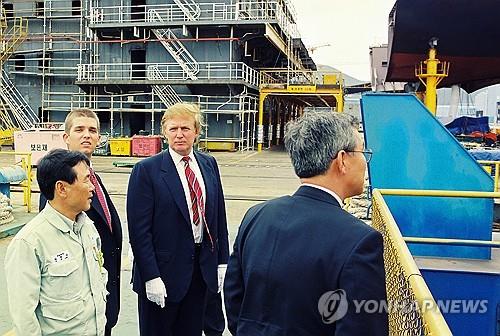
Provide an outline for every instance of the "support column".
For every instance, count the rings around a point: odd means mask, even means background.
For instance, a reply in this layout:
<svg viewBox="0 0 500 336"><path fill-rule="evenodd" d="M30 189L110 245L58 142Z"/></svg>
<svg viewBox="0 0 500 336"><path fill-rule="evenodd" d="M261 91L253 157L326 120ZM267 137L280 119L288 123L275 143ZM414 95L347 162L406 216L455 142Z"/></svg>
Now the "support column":
<svg viewBox="0 0 500 336"><path fill-rule="evenodd" d="M258 152L262 152L262 146L264 138L263 118L264 112L264 102L266 98L268 95L268 93L262 93L262 91L259 95L259 108L257 136L257 141L258 143L257 148Z"/></svg>

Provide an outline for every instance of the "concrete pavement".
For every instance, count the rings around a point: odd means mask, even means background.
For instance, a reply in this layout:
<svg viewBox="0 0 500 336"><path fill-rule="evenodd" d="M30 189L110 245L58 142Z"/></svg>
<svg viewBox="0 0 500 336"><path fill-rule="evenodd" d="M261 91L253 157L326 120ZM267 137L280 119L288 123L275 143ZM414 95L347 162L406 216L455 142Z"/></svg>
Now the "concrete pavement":
<svg viewBox="0 0 500 336"><path fill-rule="evenodd" d="M212 153L216 158L219 164L226 200L226 207L231 248L241 220L248 208L266 199L293 193L299 184L299 180L295 175L288 156L283 152L266 151L259 153L255 152L233 153ZM99 157L93 157L93 168L99 173L110 194L122 220L124 237L122 276L122 289L121 310L117 326L113 330L113 334L121 336L138 335L136 294L130 288L131 267L128 261L128 234L125 211L127 186L131 168L117 167L113 166L113 162L137 162L141 158ZM4 269L3 265L6 249L11 238L0 238L0 336L11 330L11 322L7 304L7 298ZM13 203L16 204L14 214L16 222L26 222L37 213L38 205L38 194L34 194L32 202L35 211L31 214L26 214L25 209L19 206L22 202L22 193L13 193ZM230 335L227 329L224 335Z"/></svg>

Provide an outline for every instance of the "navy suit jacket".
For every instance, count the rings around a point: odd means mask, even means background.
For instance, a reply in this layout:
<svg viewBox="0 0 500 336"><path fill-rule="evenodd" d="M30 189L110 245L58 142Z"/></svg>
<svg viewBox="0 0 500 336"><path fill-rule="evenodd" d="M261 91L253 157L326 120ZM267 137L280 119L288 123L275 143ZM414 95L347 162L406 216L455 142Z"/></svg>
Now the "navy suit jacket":
<svg viewBox="0 0 500 336"><path fill-rule="evenodd" d="M135 164L130 177L127 196L127 212L130 241L134 255L133 280L133 289L140 295L145 295L145 282L160 276L167 288L167 302L180 302L188 291L193 272L195 247L188 207L180 178L169 151L166 150L154 156L143 160ZM227 226L224 199L218 167L215 158L202 153L194 152L198 164L202 174L206 190L205 215L214 246L213 251L205 229L199 260L202 275L209 290L216 293L218 288L217 271L218 265L227 263L229 251Z"/></svg>
<svg viewBox="0 0 500 336"><path fill-rule="evenodd" d="M356 313L353 300L386 300L386 294L382 235L375 230L343 210L333 196L321 190L303 185L293 196L286 196L254 206L246 214L240 227L229 262L224 285L225 305L229 328L233 335L255 336L300 335L388 335L387 314ZM346 293L348 305L347 313L343 318L330 324L324 323L318 307L319 301L324 293L341 289Z"/></svg>
<svg viewBox="0 0 500 336"><path fill-rule="evenodd" d="M99 201L96 193L94 191L91 203L91 208L86 213L93 222L100 236L102 245L102 251L104 259L104 267L108 273L108 280L106 288L109 293L107 297L106 310L106 328L110 329L116 325L120 308L120 279L121 263L122 237L122 231L120 219L116 209L100 177L96 173L96 177L102 188L111 215L112 231L111 233L105 217L103 209ZM44 195L40 194L39 210L41 211L45 206L47 201Z"/></svg>

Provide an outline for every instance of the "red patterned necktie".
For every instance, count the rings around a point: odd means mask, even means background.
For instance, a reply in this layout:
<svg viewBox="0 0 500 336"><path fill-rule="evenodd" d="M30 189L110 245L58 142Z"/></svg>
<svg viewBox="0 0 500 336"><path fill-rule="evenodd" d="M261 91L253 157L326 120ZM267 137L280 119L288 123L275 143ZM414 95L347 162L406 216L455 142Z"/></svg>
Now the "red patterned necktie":
<svg viewBox="0 0 500 336"><path fill-rule="evenodd" d="M191 199L192 203L193 221L194 224L197 225L200 223L200 212L204 218L204 208L202 191L198 181L192 169L190 168L189 164L190 156L186 156L182 158L185 165L185 173L188 184Z"/></svg>
<svg viewBox="0 0 500 336"><path fill-rule="evenodd" d="M109 210L106 202L104 193L96 177L94 170L90 167L90 180L93 185L94 185L96 194L100 204L104 212L108 226L111 232L112 232L111 218L110 212Z"/></svg>
<svg viewBox="0 0 500 336"><path fill-rule="evenodd" d="M200 213L205 224L205 228L208 234L209 239L213 250L213 242L205 218L205 209L203 200L203 196L202 192L201 187L194 173L189 164L190 158L189 156L184 156L182 159L185 165L185 173L188 184L191 200L192 202L193 222L196 226L199 225L201 219L200 217Z"/></svg>

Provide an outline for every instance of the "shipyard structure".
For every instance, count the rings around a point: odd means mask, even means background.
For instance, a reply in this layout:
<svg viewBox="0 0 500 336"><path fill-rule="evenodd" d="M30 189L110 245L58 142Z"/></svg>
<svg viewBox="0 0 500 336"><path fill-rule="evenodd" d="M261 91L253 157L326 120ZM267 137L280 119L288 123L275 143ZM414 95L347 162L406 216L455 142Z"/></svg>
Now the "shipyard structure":
<svg viewBox="0 0 500 336"><path fill-rule="evenodd" d="M343 88L340 74L319 73L297 31L295 11L289 0L259 1L218 0L214 1L174 0L48 0L44 1L1 1L7 37L15 36L11 31L18 21L22 19L25 34L4 61L3 86L12 87L19 101L17 114L30 116L29 126L47 122L62 122L69 111L77 107L88 107L96 110L101 122L101 133L116 137L161 133L160 124L162 114L168 106L181 101L199 104L208 125L202 129L201 144L210 149L262 149L281 142L285 122L301 114L305 107L321 106L341 111L343 106ZM11 99L4 94L1 98L12 116ZM21 130L28 127L15 124Z"/></svg>

